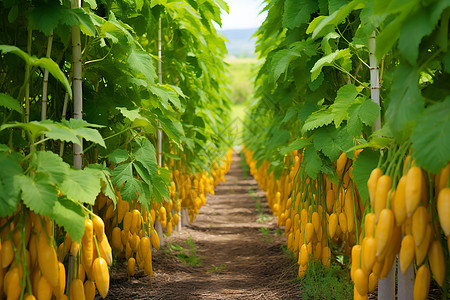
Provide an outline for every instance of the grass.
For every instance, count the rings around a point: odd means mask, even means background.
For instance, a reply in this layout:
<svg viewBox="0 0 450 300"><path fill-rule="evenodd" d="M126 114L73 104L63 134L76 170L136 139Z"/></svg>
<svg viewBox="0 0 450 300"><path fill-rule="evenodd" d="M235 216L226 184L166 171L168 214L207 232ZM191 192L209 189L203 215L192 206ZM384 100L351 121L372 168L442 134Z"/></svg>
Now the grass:
<svg viewBox="0 0 450 300"><path fill-rule="evenodd" d="M278 228L277 228L273 230L270 229L265 227L261 227L260 230L262 234L265 239L264 241L267 243L268 243L272 240L272 236L275 235L279 236L284 233L284 231Z"/></svg>
<svg viewBox="0 0 450 300"><path fill-rule="evenodd" d="M196 255L197 248L193 240L190 237L185 241L183 243L187 244L187 248L175 243L168 244L164 250L167 255L175 255L184 265L197 266L203 266L201 261L202 257Z"/></svg>
<svg viewBox="0 0 450 300"><path fill-rule="evenodd" d="M212 268L207 270L206 272L209 273L219 273L225 269L226 267L226 265L224 264L220 264L219 266L215 266L215 264L211 264Z"/></svg>
<svg viewBox="0 0 450 300"><path fill-rule="evenodd" d="M258 200L256 203L256 211L258 212L258 216L256 221L259 223L263 223L269 220L270 220L271 216L264 214L262 208L261 202Z"/></svg>
<svg viewBox="0 0 450 300"><path fill-rule="evenodd" d="M305 276L301 279L297 277L293 282L300 282L302 287L302 295L304 299L327 299L331 300L334 299L338 300L343 299L353 299L353 285L350 280L348 270L343 269L338 262L332 261L329 268L325 269L321 262L315 262L313 260L308 263L308 266ZM294 267L298 270L297 260L294 253L292 251L288 250L286 245L281 246L283 252L289 257L292 262Z"/></svg>

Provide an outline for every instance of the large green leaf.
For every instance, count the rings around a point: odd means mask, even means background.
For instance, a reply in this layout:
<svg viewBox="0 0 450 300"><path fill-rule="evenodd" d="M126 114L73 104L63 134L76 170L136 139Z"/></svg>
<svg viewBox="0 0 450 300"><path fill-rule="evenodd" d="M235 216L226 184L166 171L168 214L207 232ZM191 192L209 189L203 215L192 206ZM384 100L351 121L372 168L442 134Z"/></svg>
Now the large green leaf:
<svg viewBox="0 0 450 300"><path fill-rule="evenodd" d="M305 139L299 138L295 140L288 145L280 149L280 153L281 155L285 155L295 150L299 150L311 144L311 140L309 139Z"/></svg>
<svg viewBox="0 0 450 300"><path fill-rule="evenodd" d="M361 152L360 152L353 166L353 177L357 187L362 200L363 205L368 202L369 196L367 182L373 169L375 169L377 165L379 156L379 152L368 149L365 149Z"/></svg>
<svg viewBox="0 0 450 300"><path fill-rule="evenodd" d="M23 110L18 101L12 97L6 94L2 93L0 93L0 106L6 107L7 109L14 110L20 113L21 114L23 114Z"/></svg>
<svg viewBox="0 0 450 300"><path fill-rule="evenodd" d="M64 229L70 236L73 241L80 242L82 237L84 233L85 226L84 225L85 215L83 209L79 203L69 200L64 197L59 197L57 201L54 204L52 212L51 217L60 227L64 227Z"/></svg>
<svg viewBox="0 0 450 300"><path fill-rule="evenodd" d="M307 146L305 150L304 155L302 166L304 166L306 171L307 175L313 179L317 178L322 166L322 161L319 156L317 152L312 145L308 146Z"/></svg>
<svg viewBox="0 0 450 300"><path fill-rule="evenodd" d="M303 134L309 131L329 124L333 122L334 119L331 111L326 109L322 109L311 114L306 120L302 128L302 134Z"/></svg>
<svg viewBox="0 0 450 300"><path fill-rule="evenodd" d="M24 60L26 64L30 66L31 65L34 63L35 59L28 54L22 50L15 46L7 45L0 45L0 51L4 53L12 53L18 56Z"/></svg>
<svg viewBox="0 0 450 300"><path fill-rule="evenodd" d="M15 161L8 156L5 155L5 153L0 153L0 167L1 165L0 174L0 217L5 217L10 215L17 210L17 207L20 199L19 196L20 191L19 186L19 179L22 175L23 171L19 163Z"/></svg>
<svg viewBox="0 0 450 300"><path fill-rule="evenodd" d="M24 175L20 175L16 177L19 186L21 191L21 196L23 201L25 205L35 212L45 216L50 216L53 210L53 207L58 197L58 193L55 186L50 182L49 177L39 172L34 178Z"/></svg>
<svg viewBox="0 0 450 300"><path fill-rule="evenodd" d="M49 178L50 182L54 184L59 185L65 180L68 175L70 167L68 164L63 161L61 157L54 153L50 151L37 151L35 156L33 156L32 164L36 169L38 173L46 174Z"/></svg>
<svg viewBox="0 0 450 300"><path fill-rule="evenodd" d="M313 0L286 0L284 3L284 12L282 21L283 27L290 28L288 29L293 29L302 25L310 21L310 15L315 12L318 8L317 1Z"/></svg>
<svg viewBox="0 0 450 300"><path fill-rule="evenodd" d="M411 134L413 129L416 124L417 118L424 108L424 102L419 90L418 82L419 80L419 70L406 64L401 64L394 74L395 81L392 86L391 93L388 98L388 107L386 111L386 120L393 133L395 138L400 142L406 140Z"/></svg>
<svg viewBox="0 0 450 300"><path fill-rule="evenodd" d="M350 106L355 100L358 93L356 86L352 84L347 84L342 87L337 91L337 95L334 103L331 108L333 114L334 122L337 129L343 121L348 119L348 110Z"/></svg>
<svg viewBox="0 0 450 300"><path fill-rule="evenodd" d="M338 139L338 130L331 126L326 126L328 127L323 127L316 130L313 135L314 139L314 146L316 150L320 151L332 161L336 161L339 157L341 149L337 141Z"/></svg>
<svg viewBox="0 0 450 300"><path fill-rule="evenodd" d="M414 129L411 138L413 150L412 156L415 158L417 163L425 169L435 174L437 174L450 160L450 140L449 136L450 130L450 95L443 102L437 103L425 109L422 115L418 118L417 125Z"/></svg>
<svg viewBox="0 0 450 300"><path fill-rule="evenodd" d="M72 98L72 91L71 87L67 78L56 63L50 58L44 58L37 59L34 64L34 65L48 70L50 74L54 77L60 82L62 83L65 88L67 93L68 93L70 98Z"/></svg>
<svg viewBox="0 0 450 300"><path fill-rule="evenodd" d="M317 61L311 70L311 81L314 81L319 75L322 70L323 67L328 66L334 66L334 64L342 65L341 66L345 68L343 69L348 69L348 66L352 67L351 66L351 55L349 47L341 50L336 50L336 51L321 58Z"/></svg>
<svg viewBox="0 0 450 300"><path fill-rule="evenodd" d="M154 84L154 80L156 76L155 70L153 64L153 60L151 56L147 52L135 49L131 50L129 55L127 61L131 69L137 73L143 74L144 76L150 84Z"/></svg>
<svg viewBox="0 0 450 300"><path fill-rule="evenodd" d="M67 177L65 181L60 185L60 190L62 194L67 196L68 199L75 201L79 203L86 203L91 205L95 205L95 200L101 189L101 175L98 170L88 168L82 170L70 169Z"/></svg>

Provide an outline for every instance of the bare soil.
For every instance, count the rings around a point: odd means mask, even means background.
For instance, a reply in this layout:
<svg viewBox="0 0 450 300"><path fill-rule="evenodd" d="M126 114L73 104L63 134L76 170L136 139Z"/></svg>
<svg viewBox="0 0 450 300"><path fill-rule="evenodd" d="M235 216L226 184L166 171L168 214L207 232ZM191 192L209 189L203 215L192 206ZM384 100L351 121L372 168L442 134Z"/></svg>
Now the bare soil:
<svg viewBox="0 0 450 300"><path fill-rule="evenodd" d="M231 168L225 177L226 182L218 185L215 190L215 195L209 195L206 202L194 222L182 228L181 232L175 232L164 240L165 245L153 255L154 277L148 277L141 270L132 278L128 278L125 265L123 261L111 270L111 280L109 293L107 299L271 299L301 299L301 289L299 285L293 281L296 277L297 267L282 250L281 246L286 244L286 237L282 234L276 233L276 220L271 215L266 203L264 192L260 190L252 177L244 179L239 156L234 153ZM177 256L178 252L170 246L179 245L189 250L188 239L198 250L192 254L200 260L201 266L183 264ZM262 208L257 211L258 201Z"/></svg>

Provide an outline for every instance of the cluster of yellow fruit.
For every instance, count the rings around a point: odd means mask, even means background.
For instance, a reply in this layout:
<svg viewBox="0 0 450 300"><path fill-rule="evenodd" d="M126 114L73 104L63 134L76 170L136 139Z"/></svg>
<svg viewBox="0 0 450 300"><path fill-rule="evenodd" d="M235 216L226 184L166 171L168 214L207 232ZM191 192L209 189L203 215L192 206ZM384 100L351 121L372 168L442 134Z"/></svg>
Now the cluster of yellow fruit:
<svg viewBox="0 0 450 300"><path fill-rule="evenodd" d="M383 279L388 275L396 256L400 252L400 269L404 274L415 258L417 268L414 293L416 299L425 299L428 293L431 275L427 266L424 262L428 253L428 262L435 279L440 286L444 282L446 265L441 242L441 232L437 223L438 215L441 228L445 234L450 252L450 189L448 185L449 164L437 175L429 179L432 185L434 181L434 200L430 202L428 179L420 168L409 162L409 155L405 161L403 174L396 187L392 187L392 179L378 168L373 171L368 181L370 204L364 204L353 181L353 162L362 150L356 150L354 160L348 159L344 152L335 163L336 172L339 176L339 182L336 186L324 176L313 180L305 175L301 167L304 156L296 151L285 157L284 170L279 178L275 180L273 173L267 174L271 162L265 161L257 168L251 152L243 148L251 173L266 193L268 203L274 215L278 217L278 226L285 226L285 232L288 237L288 248L297 255L299 267L299 277L304 277L309 260L321 261L325 266L329 265L330 251L330 243L344 245L345 254L352 257L351 277L354 282L354 299L367 299L367 294L375 290L379 279Z"/></svg>
<svg viewBox="0 0 450 300"><path fill-rule="evenodd" d="M370 196L370 207L375 213L368 213L365 217L364 228L365 235L361 244L353 247L352 254L352 277L355 283L355 299L367 299L367 292L371 291L371 281L385 278L391 269L397 254L399 254L399 267L404 275L415 260L416 272L414 287L414 299L427 299L432 272L436 281L440 286L444 285L446 264L443 248L441 244L444 240L441 235L441 227L446 237L450 253L449 235L450 231L450 188L448 188L449 165L442 169L439 174L428 179L428 174L412 162L409 155L403 163L403 172L396 185L395 175L384 174L380 167L373 170L367 183ZM430 195L430 184L434 190ZM440 227L437 222L439 218Z"/></svg>
<svg viewBox="0 0 450 300"><path fill-rule="evenodd" d="M350 254L351 246L356 243L357 228L360 224L359 219L364 209L361 200L352 180L352 161L348 159L344 153L337 161L336 171L340 177L339 185L333 184L324 176L320 176L315 180L309 179L300 167L303 160L303 154L296 151L285 157L284 164L285 168L280 177L275 180L273 173L267 173L270 163L265 160L258 169L255 162L252 158L252 153L244 148L244 152L252 174L266 193L269 206L275 216L278 216L278 226L285 226L285 233L288 237L288 249L292 250L298 259L299 269L299 277L304 277L309 260L321 261L327 269L330 264L331 253L330 243L341 244L345 246L345 253Z"/></svg>
<svg viewBox="0 0 450 300"><path fill-rule="evenodd" d="M94 214L92 219L85 218L85 230L81 245L73 240L73 242L67 234L64 242L60 244L57 251L55 250L54 225L52 221L20 206L16 215L9 219L3 218L0 222L0 227L3 227L0 248L0 297L5 294L8 300L15 300L23 296L25 300L40 299L46 299L50 300L53 296L57 299L68 299L65 294L66 284L66 272L63 262L65 257L69 252L76 257L76 265L79 266L74 273L74 278L70 285L70 293L71 299L94 299L96 286L101 297L106 297L109 287L109 276L108 267L112 262L111 248L104 231L103 220ZM88 280L83 284L86 272ZM11 221L8 225L7 220Z"/></svg>

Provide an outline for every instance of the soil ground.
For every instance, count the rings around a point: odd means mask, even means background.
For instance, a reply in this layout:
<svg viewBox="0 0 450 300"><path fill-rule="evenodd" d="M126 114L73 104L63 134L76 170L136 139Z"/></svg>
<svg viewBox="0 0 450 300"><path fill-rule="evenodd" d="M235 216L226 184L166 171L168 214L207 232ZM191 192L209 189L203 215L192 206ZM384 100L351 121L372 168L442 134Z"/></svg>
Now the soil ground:
<svg viewBox="0 0 450 300"><path fill-rule="evenodd" d="M209 195L197 218L179 232L175 232L164 240L165 245L153 255L154 277L146 276L142 271L136 272L136 277L129 279L123 262L111 271L111 280L109 293L107 299L271 299L301 299L301 289L299 284L292 281L296 278L297 267L281 249L287 243L283 232L277 230L276 221L271 215L265 199L264 192L260 190L252 177L244 178L239 156L234 154L230 170L225 177L226 182L218 185L215 190L215 195ZM200 260L201 265L183 264L177 256L181 257L184 253L193 262Z"/></svg>

